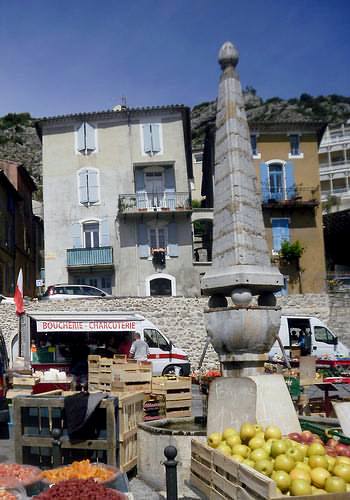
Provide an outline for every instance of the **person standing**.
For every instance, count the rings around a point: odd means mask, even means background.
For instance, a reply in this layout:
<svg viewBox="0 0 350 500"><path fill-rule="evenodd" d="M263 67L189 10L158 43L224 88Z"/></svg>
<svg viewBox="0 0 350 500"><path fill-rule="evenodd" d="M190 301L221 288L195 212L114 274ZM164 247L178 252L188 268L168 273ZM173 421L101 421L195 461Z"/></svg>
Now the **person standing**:
<svg viewBox="0 0 350 500"><path fill-rule="evenodd" d="M135 333L134 336L134 340L131 346L129 354L129 357L134 359L138 361L146 361L148 357L149 353L149 349L148 345L145 341L141 339L141 335L139 333Z"/></svg>

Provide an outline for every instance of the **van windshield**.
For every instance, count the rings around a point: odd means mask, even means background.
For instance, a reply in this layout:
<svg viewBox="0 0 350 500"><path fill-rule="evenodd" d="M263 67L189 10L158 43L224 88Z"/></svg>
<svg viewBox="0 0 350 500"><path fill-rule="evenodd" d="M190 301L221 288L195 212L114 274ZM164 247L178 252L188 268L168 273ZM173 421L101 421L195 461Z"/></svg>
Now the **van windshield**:
<svg viewBox="0 0 350 500"><path fill-rule="evenodd" d="M155 329L144 329L144 338L150 348L158 348L162 350L166 350L168 351L170 350L170 346L169 344L163 336Z"/></svg>

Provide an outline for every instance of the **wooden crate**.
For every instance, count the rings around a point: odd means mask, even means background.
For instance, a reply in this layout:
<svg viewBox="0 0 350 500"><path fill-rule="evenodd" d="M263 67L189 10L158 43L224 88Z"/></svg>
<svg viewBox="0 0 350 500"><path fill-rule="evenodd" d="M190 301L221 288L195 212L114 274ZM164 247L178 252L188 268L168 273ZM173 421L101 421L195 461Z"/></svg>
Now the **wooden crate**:
<svg viewBox="0 0 350 500"><path fill-rule="evenodd" d="M275 482L271 479L252 468L237 462L199 441L192 440L191 447L191 464L190 481L192 485L209 500L268 500L272 499L279 500L286 498L285 496L278 496ZM346 498L350 499L350 493L340 493L338 494L327 494L327 500L341 500ZM313 495L312 498L317 500L323 500L325 495ZM298 500L306 500L311 498L310 496L299 496Z"/></svg>
<svg viewBox="0 0 350 500"><path fill-rule="evenodd" d="M89 355L88 358L88 370L89 374L92 373L99 373L99 365L100 359L101 357L97 355Z"/></svg>
<svg viewBox="0 0 350 500"><path fill-rule="evenodd" d="M152 377L152 393L155 394L164 395L166 399L166 418L189 417L192 415L192 395L191 384L192 382L190 377Z"/></svg>
<svg viewBox="0 0 350 500"><path fill-rule="evenodd" d="M101 425L100 433L85 441L71 443L68 437L64 413L64 395L54 396L16 397L13 402L14 407L15 457L17 463L25 463L47 468L52 468L52 429L57 428L61 430L61 456L62 464L68 464L75 460L88 458L92 461L98 461L119 467L126 472L135 466L137 462L137 424L143 421L143 411L144 397L143 393L129 395L125 394L117 398L109 397L101 401L96 418Z"/></svg>

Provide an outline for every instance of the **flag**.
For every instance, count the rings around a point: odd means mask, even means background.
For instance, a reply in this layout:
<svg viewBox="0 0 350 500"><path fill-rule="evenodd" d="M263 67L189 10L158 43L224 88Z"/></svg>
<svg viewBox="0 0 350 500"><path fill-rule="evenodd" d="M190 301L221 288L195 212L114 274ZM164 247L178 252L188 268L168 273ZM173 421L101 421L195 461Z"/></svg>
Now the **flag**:
<svg viewBox="0 0 350 500"><path fill-rule="evenodd" d="M18 275L16 288L15 290L14 299L16 307L16 314L19 315L23 314L25 311L24 312L23 291L23 278L22 267L19 271Z"/></svg>

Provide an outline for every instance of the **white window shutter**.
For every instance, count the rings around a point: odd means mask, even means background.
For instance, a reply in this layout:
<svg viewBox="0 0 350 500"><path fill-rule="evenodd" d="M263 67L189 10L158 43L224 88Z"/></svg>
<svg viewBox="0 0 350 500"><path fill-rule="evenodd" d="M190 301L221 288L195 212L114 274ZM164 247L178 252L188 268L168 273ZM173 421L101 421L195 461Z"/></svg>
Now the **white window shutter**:
<svg viewBox="0 0 350 500"><path fill-rule="evenodd" d="M86 169L84 170L79 173L79 202L82 203L86 203L89 201L88 198L87 174L87 173Z"/></svg>
<svg viewBox="0 0 350 500"><path fill-rule="evenodd" d="M86 122L85 125L85 141L86 149L90 151L94 151L96 149L95 132L95 127Z"/></svg>
<svg viewBox="0 0 350 500"><path fill-rule="evenodd" d="M73 223L72 226L72 240L73 248L80 248L82 247L81 230L81 224L79 223Z"/></svg>
<svg viewBox="0 0 350 500"><path fill-rule="evenodd" d="M109 223L109 220L106 218L101 221L101 227L100 225L101 235L101 246L105 247L110 245Z"/></svg>
<svg viewBox="0 0 350 500"><path fill-rule="evenodd" d="M148 258L149 254L149 248L150 250L148 239L148 234L147 227L144 223L140 223L137 225L138 241L138 253L140 258Z"/></svg>
<svg viewBox="0 0 350 500"><path fill-rule="evenodd" d="M169 255L172 257L178 257L179 253L178 247L177 226L176 222L173 222L168 225L168 247Z"/></svg>
<svg viewBox="0 0 350 500"><path fill-rule="evenodd" d="M156 153L160 152L160 124L156 124L154 123L152 124L151 125L152 145L152 150L155 154Z"/></svg>
<svg viewBox="0 0 350 500"><path fill-rule="evenodd" d="M84 123L82 123L77 130L77 150L80 151L84 151L85 149L85 128Z"/></svg>
<svg viewBox="0 0 350 500"><path fill-rule="evenodd" d="M147 123L149 124L143 124L142 126L143 134L144 148L144 152L147 153L151 153L152 151L152 143L151 128L151 124Z"/></svg>
<svg viewBox="0 0 350 500"><path fill-rule="evenodd" d="M99 195L98 176L98 172L94 170L89 170L87 171L88 179L88 201L91 203L95 203L99 202Z"/></svg>

